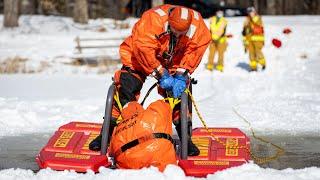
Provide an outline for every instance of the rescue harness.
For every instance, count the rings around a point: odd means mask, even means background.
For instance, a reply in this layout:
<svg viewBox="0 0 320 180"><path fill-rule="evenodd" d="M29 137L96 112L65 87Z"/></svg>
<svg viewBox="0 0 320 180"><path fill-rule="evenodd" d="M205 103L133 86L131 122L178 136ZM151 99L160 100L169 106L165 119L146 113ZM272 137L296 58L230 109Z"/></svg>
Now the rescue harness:
<svg viewBox="0 0 320 180"><path fill-rule="evenodd" d="M174 141L170 134L163 133L152 133L138 138L123 145L120 149L116 150L114 154L112 154L113 157L117 157L118 156L122 153L129 149L134 147L147 141L154 139L165 139L169 141L174 145Z"/></svg>

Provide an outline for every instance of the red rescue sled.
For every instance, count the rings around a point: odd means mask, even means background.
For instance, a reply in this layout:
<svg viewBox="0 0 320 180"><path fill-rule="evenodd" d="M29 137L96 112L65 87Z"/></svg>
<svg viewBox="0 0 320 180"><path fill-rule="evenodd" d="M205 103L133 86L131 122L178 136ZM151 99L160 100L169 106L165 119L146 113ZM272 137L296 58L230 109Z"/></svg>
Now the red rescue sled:
<svg viewBox="0 0 320 180"><path fill-rule="evenodd" d="M36 159L40 169L49 168L56 170L74 170L78 172L86 172L88 169L98 173L99 167L107 167L114 168L114 163L108 153L107 145L113 99L115 94L115 86L114 84L109 87L107 98L103 124L80 122L71 122L60 127L50 139L48 143L40 152ZM181 97L181 139L176 139L175 142L178 159L178 165L184 170L185 174L189 176L204 177L217 171L232 167L238 166L247 162L250 158L249 154L250 144L249 138L237 128L209 128L208 130L204 128L197 128L192 130L192 140L200 150L199 156L187 156L188 149L187 142L187 136L189 129L187 124L190 118L186 115L192 111L190 97L187 93L183 93ZM89 143L102 131L102 140L101 151L97 152L89 150ZM191 85L197 83L192 78L189 92L193 91ZM152 86L151 91L154 86Z"/></svg>
<svg viewBox="0 0 320 180"><path fill-rule="evenodd" d="M50 167L49 168L56 170L74 170L78 172L86 172L88 169L98 173L99 166L110 167L112 163L105 155L100 155L100 152L91 151L88 147L90 142L98 135L102 126L101 124L80 122L71 122L60 127L50 139L46 146L44 147L36 158L38 164L41 169ZM247 136L237 128L209 128L209 132L203 128L197 128L193 130L193 141L200 149L200 156L188 157L186 161L180 159L178 164L185 172L189 176L204 177L208 174L231 167L237 166L246 163L250 158L245 148L237 149L227 148L213 139L212 134L228 145L246 146L250 150L250 142Z"/></svg>

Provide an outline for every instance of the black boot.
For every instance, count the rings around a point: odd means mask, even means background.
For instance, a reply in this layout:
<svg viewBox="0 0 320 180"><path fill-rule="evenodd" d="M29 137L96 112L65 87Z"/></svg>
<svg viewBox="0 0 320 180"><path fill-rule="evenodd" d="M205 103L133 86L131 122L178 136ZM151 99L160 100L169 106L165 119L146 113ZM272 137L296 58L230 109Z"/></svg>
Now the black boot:
<svg viewBox="0 0 320 180"><path fill-rule="evenodd" d="M95 139L91 141L89 145L89 149L93 151L100 151L101 149L101 143L102 137L101 132Z"/></svg>
<svg viewBox="0 0 320 180"><path fill-rule="evenodd" d="M188 122L188 129L189 129L188 132L188 156L198 156L200 153L200 151L197 146L193 143L191 139L191 122ZM181 125L180 120L179 122L175 127L179 137L181 140Z"/></svg>
<svg viewBox="0 0 320 180"><path fill-rule="evenodd" d="M89 149L93 151L100 151L101 149L101 144L102 138L101 131L100 133L95 139L91 141L89 145ZM109 136L107 145L108 144L109 144L111 136L116 125L116 121L113 117L110 123ZM102 129L101 130L102 132Z"/></svg>
<svg viewBox="0 0 320 180"><path fill-rule="evenodd" d="M196 145L192 142L191 138L189 139L188 140L188 156L198 156L200 153L200 151Z"/></svg>

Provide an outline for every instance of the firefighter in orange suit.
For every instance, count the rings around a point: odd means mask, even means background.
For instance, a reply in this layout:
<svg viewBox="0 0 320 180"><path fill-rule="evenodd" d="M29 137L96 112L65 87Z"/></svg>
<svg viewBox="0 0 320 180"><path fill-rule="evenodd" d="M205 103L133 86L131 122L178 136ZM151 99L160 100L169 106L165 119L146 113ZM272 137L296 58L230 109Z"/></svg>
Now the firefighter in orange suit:
<svg viewBox="0 0 320 180"><path fill-rule="evenodd" d="M216 16L215 16L211 18L210 29L212 41L210 45L208 61L206 68L211 71L214 69L214 57L217 52L218 54L218 61L215 67L215 69L221 72L223 72L224 66L224 54L226 50L227 46L227 39L226 35L227 21L223 16L223 11L219 9L216 13Z"/></svg>
<svg viewBox="0 0 320 180"><path fill-rule="evenodd" d="M172 137L172 110L169 104L162 100L158 100L152 103L145 109L136 101L129 102L127 106L123 108L121 115L123 119L116 127L113 133L110 145L110 154L112 154L119 168L132 169L140 169L144 167L154 166L159 168L162 172L168 164L172 164L177 165L176 158L176 154Z"/></svg>
<svg viewBox="0 0 320 180"><path fill-rule="evenodd" d="M249 51L249 55L250 61L249 65L251 71L256 71L257 69L257 65L260 64L263 70L264 69L266 68L266 63L265 58L263 54L262 49L264 45L264 30L263 23L261 18L257 13L253 6L246 9L248 10L247 11L248 15L245 20L242 33L243 37L243 41L245 48L246 51Z"/></svg>
<svg viewBox="0 0 320 180"><path fill-rule="evenodd" d="M115 73L114 80L118 90L121 105L123 106L129 102L137 100L141 89L146 77L150 75L157 79L159 84L159 88L171 93L174 98L179 98L189 84L189 75L193 73L200 63L201 59L211 40L210 33L199 12L184 7L165 4L146 11L138 22L133 26L132 33L120 46L120 54L123 67ZM188 149L188 153L190 156L199 154L199 149L195 146L191 140L191 134L189 134ZM99 136L91 142L89 148L93 150L100 150L101 136ZM112 126L117 126L115 121L119 116L120 112L118 106L114 105L112 114L113 118L111 122ZM173 119L179 136L181 133L181 124L178 117ZM112 133L112 127L110 132Z"/></svg>

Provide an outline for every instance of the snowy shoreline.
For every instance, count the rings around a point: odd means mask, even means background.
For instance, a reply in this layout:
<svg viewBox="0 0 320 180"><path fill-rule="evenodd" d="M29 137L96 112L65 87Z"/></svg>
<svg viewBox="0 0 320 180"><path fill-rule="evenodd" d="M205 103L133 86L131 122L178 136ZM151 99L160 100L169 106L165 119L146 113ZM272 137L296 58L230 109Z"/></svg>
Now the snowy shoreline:
<svg viewBox="0 0 320 180"><path fill-rule="evenodd" d="M169 164L163 173L159 172L157 168L152 167L139 170L112 170L104 168L100 168L100 173L95 174L91 171L84 174L77 173L73 171L54 171L49 169L41 170L37 173L32 172L31 170L15 169L0 170L0 179L4 179L8 180L15 179L62 179L66 180L77 179L113 179L121 180L131 178L129 179L145 180L149 179L162 180L166 180L198 179L193 177L186 177L182 169L176 166L170 165ZM261 168L255 164L249 163L241 166L232 168L216 173L212 175L208 175L206 179L210 180L229 179L233 179L235 178L241 180L257 180L255 179L264 180L275 179L298 180L315 180L320 178L320 168L313 167L296 170L290 168L283 170L278 170L266 168L267 169Z"/></svg>

